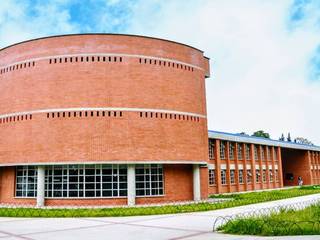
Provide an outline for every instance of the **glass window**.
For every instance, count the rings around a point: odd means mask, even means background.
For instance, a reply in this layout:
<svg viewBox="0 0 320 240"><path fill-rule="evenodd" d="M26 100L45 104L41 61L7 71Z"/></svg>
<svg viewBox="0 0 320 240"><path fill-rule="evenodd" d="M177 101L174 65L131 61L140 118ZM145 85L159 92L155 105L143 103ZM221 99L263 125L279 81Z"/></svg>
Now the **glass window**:
<svg viewBox="0 0 320 240"><path fill-rule="evenodd" d="M266 181L266 170L264 168L263 172L263 176L262 174L264 184Z"/></svg>
<svg viewBox="0 0 320 240"><path fill-rule="evenodd" d="M209 139L209 159L212 160L216 157L214 155L215 153L215 140L213 139Z"/></svg>
<svg viewBox="0 0 320 240"><path fill-rule="evenodd" d="M251 183L252 181L252 174L250 169L248 169L247 172L247 183Z"/></svg>
<svg viewBox="0 0 320 240"><path fill-rule="evenodd" d="M246 146L246 160L250 160L251 159L250 155L251 155L250 145L248 144L244 145Z"/></svg>
<svg viewBox="0 0 320 240"><path fill-rule="evenodd" d="M273 182L273 174L272 169L269 169L269 181L272 182Z"/></svg>
<svg viewBox="0 0 320 240"><path fill-rule="evenodd" d="M237 143L237 156L238 160L242 160L242 144Z"/></svg>
<svg viewBox="0 0 320 240"><path fill-rule="evenodd" d="M274 154L274 160L277 161L278 159L278 155L277 148L275 147L273 148Z"/></svg>
<svg viewBox="0 0 320 240"><path fill-rule="evenodd" d="M239 170L239 183L242 184L244 183L243 170L241 170L243 169Z"/></svg>
<svg viewBox="0 0 320 240"><path fill-rule="evenodd" d="M258 146L254 145L254 156L255 160L258 160Z"/></svg>
<svg viewBox="0 0 320 240"><path fill-rule="evenodd" d="M227 184L226 177L226 170L222 169L224 170L221 170L221 183L222 185L226 185Z"/></svg>
<svg viewBox="0 0 320 240"><path fill-rule="evenodd" d="M260 181L260 170L258 169L256 169L256 183L259 183Z"/></svg>
<svg viewBox="0 0 320 240"><path fill-rule="evenodd" d="M16 169L16 197L36 197L37 195L37 171L36 167L32 166L18 166Z"/></svg>
<svg viewBox="0 0 320 240"><path fill-rule="evenodd" d="M267 145L266 150L267 150L266 154L267 152L267 160L271 160L271 156L270 149Z"/></svg>
<svg viewBox="0 0 320 240"><path fill-rule="evenodd" d="M163 169L162 165L158 164L148 164L144 165L137 165L136 168L136 196L160 196L164 194L163 177Z"/></svg>
<svg viewBox="0 0 320 240"><path fill-rule="evenodd" d="M260 148L261 154L261 158L263 161L267 158L265 158L265 154L264 147L262 146Z"/></svg>
<svg viewBox="0 0 320 240"><path fill-rule="evenodd" d="M233 170L230 170L230 182L231 184L235 184L235 170L231 169Z"/></svg>
<svg viewBox="0 0 320 240"><path fill-rule="evenodd" d="M278 182L278 170L276 168L275 173L275 181Z"/></svg>
<svg viewBox="0 0 320 240"><path fill-rule="evenodd" d="M88 198L111 197L116 197L127 196L127 165L107 165L103 164L101 165L74 165L50 166L46 168L45 179L45 196L48 198Z"/></svg>
<svg viewBox="0 0 320 240"><path fill-rule="evenodd" d="M226 144L224 141L221 141L220 144L220 159L225 159Z"/></svg>
<svg viewBox="0 0 320 240"><path fill-rule="evenodd" d="M234 143L230 142L229 143L229 159L233 160L234 158L234 151L235 147Z"/></svg>
<svg viewBox="0 0 320 240"><path fill-rule="evenodd" d="M212 185L216 184L215 175L215 170L213 169L209 169L209 185Z"/></svg>

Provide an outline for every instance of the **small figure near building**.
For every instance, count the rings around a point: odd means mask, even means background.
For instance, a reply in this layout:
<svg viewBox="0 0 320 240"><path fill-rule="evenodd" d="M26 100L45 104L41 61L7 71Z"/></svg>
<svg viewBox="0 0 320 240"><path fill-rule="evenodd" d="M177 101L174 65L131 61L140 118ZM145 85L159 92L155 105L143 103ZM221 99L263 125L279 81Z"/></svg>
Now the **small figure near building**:
<svg viewBox="0 0 320 240"><path fill-rule="evenodd" d="M301 186L303 185L303 181L301 176L299 176L298 179L298 185Z"/></svg>

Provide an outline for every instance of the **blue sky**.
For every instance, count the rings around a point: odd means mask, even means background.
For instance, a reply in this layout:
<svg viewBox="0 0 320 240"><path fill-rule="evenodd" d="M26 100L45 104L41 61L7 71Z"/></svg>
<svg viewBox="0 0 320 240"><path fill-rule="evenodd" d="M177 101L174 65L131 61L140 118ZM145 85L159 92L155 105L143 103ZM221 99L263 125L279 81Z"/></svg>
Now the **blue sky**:
<svg viewBox="0 0 320 240"><path fill-rule="evenodd" d="M206 55L211 58L212 76L207 82L208 120L210 129L233 132L246 132L251 133L256 130L263 129L271 133L272 138L278 138L281 134L290 132L293 137L304 136L320 145L320 113L319 109L320 103L320 1L316 0L187 0L162 1L158 0L48 0L2 0L0 6L0 47L36 37L59 34L94 32L138 34L170 39L192 45L205 51Z"/></svg>

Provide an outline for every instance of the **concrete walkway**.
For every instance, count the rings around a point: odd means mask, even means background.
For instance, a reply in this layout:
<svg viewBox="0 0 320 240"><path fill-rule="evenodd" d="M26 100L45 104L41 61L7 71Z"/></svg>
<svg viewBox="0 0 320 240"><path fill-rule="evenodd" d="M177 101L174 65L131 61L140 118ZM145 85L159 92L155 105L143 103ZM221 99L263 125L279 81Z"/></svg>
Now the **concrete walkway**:
<svg viewBox="0 0 320 240"><path fill-rule="evenodd" d="M203 240L224 239L320 239L320 236L291 237L282 237L278 238L272 237L256 237L228 235L212 232L213 224L215 220L218 216L225 216L277 206L311 201L312 200L320 199L320 194L314 194L300 197L250 205L212 211L192 213L167 215L124 217L85 218L0 218L0 240L5 239L16 240L20 239L29 240L56 240L73 239L77 240L88 239L114 239L119 240L123 239L130 240L137 240L150 239L154 240L161 239L199 239Z"/></svg>

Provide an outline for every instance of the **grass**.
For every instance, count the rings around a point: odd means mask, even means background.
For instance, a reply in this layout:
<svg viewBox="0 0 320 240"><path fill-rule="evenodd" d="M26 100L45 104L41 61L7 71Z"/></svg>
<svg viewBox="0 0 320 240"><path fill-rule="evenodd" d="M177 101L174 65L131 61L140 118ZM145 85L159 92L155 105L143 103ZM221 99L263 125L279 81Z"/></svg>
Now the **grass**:
<svg viewBox="0 0 320 240"><path fill-rule="evenodd" d="M267 191L265 192L255 192L239 194L221 195L215 195L210 198L230 198L230 200L221 202L211 203L207 202L187 204L183 204L160 206L149 206L102 208L59 208L53 209L45 208L41 209L33 208L22 208L17 206L16 208L0 208L0 217L98 217L121 216L155 215L160 214L171 214L178 213L195 212L213 210L227 208L244 205L276 200L318 193L320 193L320 187L314 186L312 187L304 187L291 189Z"/></svg>
<svg viewBox="0 0 320 240"><path fill-rule="evenodd" d="M290 210L283 210L278 213L273 213L267 216L252 217L248 218L237 219L230 221L226 224L220 227L218 230L222 230L224 233L239 234L251 235L272 236L299 235L320 235L320 204L317 204L298 211Z"/></svg>

